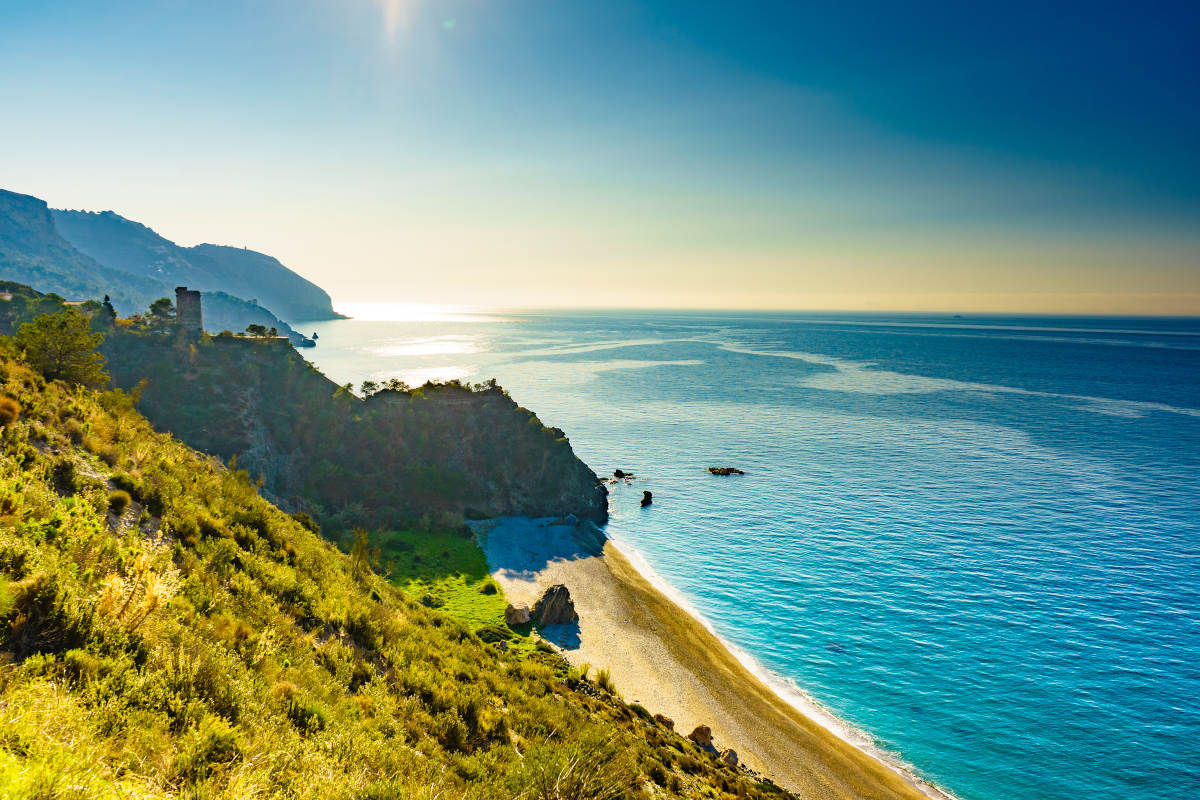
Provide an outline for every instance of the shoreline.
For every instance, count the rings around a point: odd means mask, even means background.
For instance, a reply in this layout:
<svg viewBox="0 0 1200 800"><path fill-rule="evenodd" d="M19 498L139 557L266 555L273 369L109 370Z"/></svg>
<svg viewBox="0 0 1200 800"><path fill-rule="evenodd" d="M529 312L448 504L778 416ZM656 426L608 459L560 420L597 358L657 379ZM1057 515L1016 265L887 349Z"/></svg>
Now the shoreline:
<svg viewBox="0 0 1200 800"><path fill-rule="evenodd" d="M930 800L959 800L955 796L917 775L911 766L895 755L879 747L869 734L839 717L824 707L793 682L764 666L752 655L722 637L705 617L672 585L658 574L636 549L610 538L610 545L651 588L699 625L706 629L745 670L774 694L778 701L791 707L822 727L847 745L856 749L895 772Z"/></svg>
<svg viewBox="0 0 1200 800"><path fill-rule="evenodd" d="M674 719L676 732L686 736L696 725L710 725L717 747L735 749L743 764L803 798L862 800L955 800L952 796L921 779L874 746L869 737L841 720L716 634L711 625L633 549L608 539L601 554L581 546L567 526L508 517L478 532L492 572L512 604L532 604L548 584L562 583L568 586L580 617L579 624L545 629L542 634L574 665L608 669L621 696Z"/></svg>

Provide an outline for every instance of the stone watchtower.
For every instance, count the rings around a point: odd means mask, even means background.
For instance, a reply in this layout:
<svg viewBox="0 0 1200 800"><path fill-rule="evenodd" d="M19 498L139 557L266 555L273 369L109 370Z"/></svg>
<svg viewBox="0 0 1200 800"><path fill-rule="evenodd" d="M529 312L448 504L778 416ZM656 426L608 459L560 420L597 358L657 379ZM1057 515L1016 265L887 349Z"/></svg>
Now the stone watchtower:
<svg viewBox="0 0 1200 800"><path fill-rule="evenodd" d="M201 293L197 290L189 290L185 287L181 286L175 288L176 298L176 321L179 329L186 332L199 334L203 330L201 304Z"/></svg>

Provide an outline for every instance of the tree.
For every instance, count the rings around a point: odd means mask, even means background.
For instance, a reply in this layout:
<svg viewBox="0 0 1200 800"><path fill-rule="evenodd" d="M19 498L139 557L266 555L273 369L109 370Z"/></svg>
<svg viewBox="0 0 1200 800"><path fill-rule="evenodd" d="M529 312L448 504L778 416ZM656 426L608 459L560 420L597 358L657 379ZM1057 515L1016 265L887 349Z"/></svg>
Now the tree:
<svg viewBox="0 0 1200 800"><path fill-rule="evenodd" d="M260 324L249 324L246 329L247 334L253 337L266 337L268 334L267 328Z"/></svg>
<svg viewBox="0 0 1200 800"><path fill-rule="evenodd" d="M175 309L173 304L170 299L166 297L162 297L152 302L149 308L149 316L151 327L157 330L166 330L171 327L175 319Z"/></svg>
<svg viewBox="0 0 1200 800"><path fill-rule="evenodd" d="M92 332L87 318L77 310L70 308L59 313L43 315L30 322L21 325L15 337L16 346L24 352L26 361L48 379L57 379L94 387L105 385L110 378L104 368L106 359L95 350L104 339L102 334Z"/></svg>

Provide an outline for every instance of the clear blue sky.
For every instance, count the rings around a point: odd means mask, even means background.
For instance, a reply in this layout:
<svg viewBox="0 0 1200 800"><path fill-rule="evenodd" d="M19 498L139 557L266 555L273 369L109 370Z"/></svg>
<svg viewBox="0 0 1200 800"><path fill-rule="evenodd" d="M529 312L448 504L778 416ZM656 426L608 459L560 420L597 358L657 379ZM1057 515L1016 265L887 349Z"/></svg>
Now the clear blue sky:
<svg viewBox="0 0 1200 800"><path fill-rule="evenodd" d="M263 249L329 289L336 299L480 304L1006 310L1200 313L1200 6L1194 3L853 3L332 0L0 2L0 186L42 197L58 207L116 210L184 244L213 241Z"/></svg>

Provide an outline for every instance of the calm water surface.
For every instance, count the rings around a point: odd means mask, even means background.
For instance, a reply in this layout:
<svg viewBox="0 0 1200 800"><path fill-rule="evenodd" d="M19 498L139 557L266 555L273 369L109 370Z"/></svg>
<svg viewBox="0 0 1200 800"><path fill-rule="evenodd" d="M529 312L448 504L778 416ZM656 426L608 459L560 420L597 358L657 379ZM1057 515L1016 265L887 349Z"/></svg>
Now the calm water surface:
<svg viewBox="0 0 1200 800"><path fill-rule="evenodd" d="M1200 791L1200 321L1179 320L588 313L464 315L419 322L342 321L307 325L320 333L319 347L304 353L335 381L498 378L517 400L569 434L576 452L601 475L620 467L640 476L632 487L615 487L609 535L636 550L727 638L930 779L966 799L1195 800ZM711 464L741 467L744 477L716 478L705 472ZM643 511L637 503L643 489L654 491L655 505Z"/></svg>

